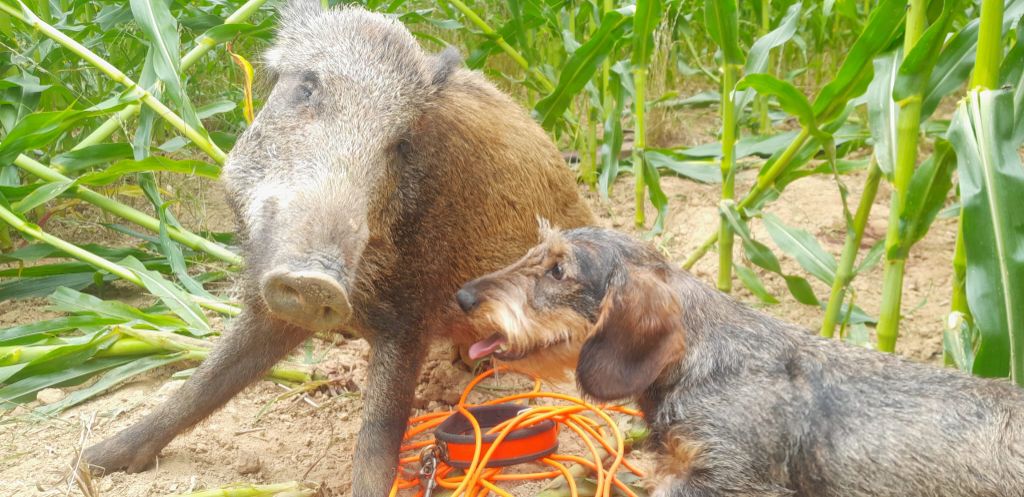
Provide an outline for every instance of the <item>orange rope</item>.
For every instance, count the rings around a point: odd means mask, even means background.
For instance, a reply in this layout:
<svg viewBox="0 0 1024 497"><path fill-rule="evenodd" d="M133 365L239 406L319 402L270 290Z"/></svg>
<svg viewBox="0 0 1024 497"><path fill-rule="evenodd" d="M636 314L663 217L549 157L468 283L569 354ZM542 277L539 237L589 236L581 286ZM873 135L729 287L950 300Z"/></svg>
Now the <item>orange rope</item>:
<svg viewBox="0 0 1024 497"><path fill-rule="evenodd" d="M638 496L615 476L620 465L639 477L645 476L640 470L624 459L624 441L622 433L606 410L640 418L641 412L622 406L595 406L581 399L563 394L541 391L541 381L535 378L532 391L488 400L481 405L548 399L569 403L561 406L535 406L511 419L487 430L486 435L497 434L489 450L483 453L482 437L485 433L478 422L466 408L474 405L466 403L469 395L477 385L503 368L496 368L484 372L474 378L464 390L454 410L427 414L411 418L401 449L398 472L389 497L396 497L399 490L421 487L415 497L422 497L424 493L419 478L419 450L432 444L432 439L411 441L441 424L452 413L459 412L471 423L475 440L474 456L471 465L460 475L452 475L453 468L439 460L434 478L439 488L454 490L450 497L485 497L489 492L501 497L513 497L508 492L497 486L495 482L510 481L543 480L563 476L566 480L572 497L579 497L576 484L567 468L560 462L572 462L588 468L596 475L597 497L609 497L613 485L629 497ZM554 454L538 461L552 469L548 471L505 474L502 468L487 468L486 464L502 441L514 430L535 424L549 419L575 433L589 452L591 459L573 455ZM606 467L598 447L602 448L612 460ZM583 415L588 412L595 414L600 420ZM611 433L613 441L605 439L607 431Z"/></svg>

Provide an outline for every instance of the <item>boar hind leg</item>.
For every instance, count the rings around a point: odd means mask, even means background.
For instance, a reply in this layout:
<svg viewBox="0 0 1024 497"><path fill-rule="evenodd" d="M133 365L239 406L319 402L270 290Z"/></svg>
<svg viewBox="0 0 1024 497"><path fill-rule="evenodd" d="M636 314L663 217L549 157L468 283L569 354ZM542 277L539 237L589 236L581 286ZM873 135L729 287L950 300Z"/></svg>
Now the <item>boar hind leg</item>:
<svg viewBox="0 0 1024 497"><path fill-rule="evenodd" d="M414 397L419 372L425 353L422 343L414 333L399 337L382 337L373 344L368 371L368 384L364 391L364 408L361 428L358 435L353 464L353 497L387 497L395 476L401 442L405 432Z"/></svg>
<svg viewBox="0 0 1024 497"><path fill-rule="evenodd" d="M146 469L155 459L161 449L179 433L204 419L268 370L279 360L306 338L311 333L274 324L259 315L246 311L233 322L232 331L225 336L187 382L166 402L134 425L122 431L115 436L89 448L83 453L83 463L108 472L122 470L137 472Z"/></svg>

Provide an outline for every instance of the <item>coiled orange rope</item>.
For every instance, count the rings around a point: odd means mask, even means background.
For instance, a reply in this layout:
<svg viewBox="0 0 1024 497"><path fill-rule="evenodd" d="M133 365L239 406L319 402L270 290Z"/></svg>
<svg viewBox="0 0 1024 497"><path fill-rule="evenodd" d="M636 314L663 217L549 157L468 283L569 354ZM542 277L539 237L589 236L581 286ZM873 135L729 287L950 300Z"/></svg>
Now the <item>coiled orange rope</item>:
<svg viewBox="0 0 1024 497"><path fill-rule="evenodd" d="M415 497L423 497L424 493L419 476L420 450L434 443L431 439L411 441L440 424L450 415L459 411L473 426L475 449L472 464L463 474L452 474L454 468L439 461L435 479L438 487L454 490L450 497L485 497L489 491L503 497L513 497L495 483L505 481L540 480L564 476L572 497L578 497L575 481L569 470L563 463L570 462L585 466L596 475L596 497L609 497L613 485L629 497L637 497L633 491L615 477L620 465L641 478L644 473L624 459L625 450L623 433L606 411L617 412L641 418L641 412L622 406L595 406L581 399L567 395L541 391L540 379L534 378L533 391L489 400L479 405L488 405L533 399L551 399L568 403L560 406L535 406L513 418L490 429L487 434L498 433L488 452L482 454L482 433L480 425L467 408L472 406L466 402L471 391L482 381L505 368L496 368L484 372L473 379L463 391L455 410L428 414L412 418L404 438L397 476L389 496L396 497L399 490L421 487ZM502 468L487 468L486 464L502 441L513 430L533 425L548 418L574 432L586 447L592 458L588 459L574 455L554 454L539 461L553 469L545 472L505 474ZM597 445L602 447L612 460L606 468ZM593 412L603 423L586 416L586 412ZM608 443L605 430L610 431L614 443Z"/></svg>

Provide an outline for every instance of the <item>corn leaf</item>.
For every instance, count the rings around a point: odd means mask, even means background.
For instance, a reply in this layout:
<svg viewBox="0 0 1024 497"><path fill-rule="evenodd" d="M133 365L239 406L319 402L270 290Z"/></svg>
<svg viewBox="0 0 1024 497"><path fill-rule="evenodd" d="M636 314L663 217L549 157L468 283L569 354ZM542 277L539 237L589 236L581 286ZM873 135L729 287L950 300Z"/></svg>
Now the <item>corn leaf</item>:
<svg viewBox="0 0 1024 497"><path fill-rule="evenodd" d="M0 142L0 164L9 164L20 154L25 151L42 147L50 143L82 119L102 114L104 111L85 111L68 109L63 111L45 112L38 112L28 115L14 126Z"/></svg>
<svg viewBox="0 0 1024 497"><path fill-rule="evenodd" d="M768 233L779 247L786 253L795 258L806 271L825 283L830 285L834 279L837 268L837 262L832 255L822 249L815 238L804 230L787 226L777 217L769 213L764 213L763 218Z"/></svg>
<svg viewBox="0 0 1024 497"><path fill-rule="evenodd" d="M905 56L893 85L893 100L900 101L915 95L924 93L930 80L931 73L936 64L952 22L953 15L959 8L960 0L944 0L942 13L925 31L918 40L911 51Z"/></svg>
<svg viewBox="0 0 1024 497"><path fill-rule="evenodd" d="M957 154L967 266L966 283L968 302L980 334L981 339L974 364L974 373L984 376L1005 376L1010 372L1017 383L1024 382L1024 292L1020 289L1024 278L1024 210L1019 206L1024 194L1024 170L1016 146L1012 141L1014 116L1011 93L1004 91L974 91L970 92L953 117L949 138Z"/></svg>
<svg viewBox="0 0 1024 497"><path fill-rule="evenodd" d="M745 287L760 300L767 304L777 304L779 302L764 286L760 279L754 271L740 264L735 264L734 267L737 275Z"/></svg>
<svg viewBox="0 0 1024 497"><path fill-rule="evenodd" d="M187 352L155 355L138 358L127 357L99 358L80 366L78 373L82 376L91 376L97 372L109 369L94 383L87 387L76 390L61 400L52 404L39 407L34 411L47 415L52 415L79 404L91 398L106 392L131 378L156 368L179 362L187 358Z"/></svg>
<svg viewBox="0 0 1024 497"><path fill-rule="evenodd" d="M605 13L599 29L569 58L560 74L555 90L537 103L535 109L539 120L546 129L551 129L569 106L574 98L591 79L601 62L610 54L617 43L621 40L624 29L633 14L631 9L620 9Z"/></svg>
<svg viewBox="0 0 1024 497"><path fill-rule="evenodd" d="M75 183L71 181L59 181L61 182L45 183L40 185L19 201L11 205L14 211L20 214L28 212L60 195Z"/></svg>
<svg viewBox="0 0 1024 497"><path fill-rule="evenodd" d="M1021 17L1016 27L1016 42L1003 59L1000 76L1001 85L1013 87L1013 102L1015 117L1013 143L1019 144L1024 138L1024 17Z"/></svg>
<svg viewBox="0 0 1024 497"><path fill-rule="evenodd" d="M59 171L65 174L74 173L93 166L131 157L132 153L131 146L125 143L103 143L69 151L55 156L51 162Z"/></svg>
<svg viewBox="0 0 1024 497"><path fill-rule="evenodd" d="M159 273L146 269L143 264L133 257L128 257L119 263L133 270L142 280L147 290L157 297L173 312L189 325L192 331L200 335L208 334L212 332L205 315L202 311L186 293L165 278Z"/></svg>
<svg viewBox="0 0 1024 497"><path fill-rule="evenodd" d="M255 112L254 113L253 95L254 69L247 59L232 50L232 44L229 43L226 48L232 59L242 72L243 78L243 116L248 124L253 123Z"/></svg>
<svg viewBox="0 0 1024 497"><path fill-rule="evenodd" d="M657 210L657 214L654 225L652 229L652 233L660 233L664 228L664 220L667 213L668 205L668 197L662 190L660 184L660 177L656 167L647 167L643 167L643 176L650 193L650 200Z"/></svg>
<svg viewBox="0 0 1024 497"><path fill-rule="evenodd" d="M826 123L839 116L843 111L849 100L861 94L865 91L873 76L871 63L877 54L889 48L900 32L906 12L907 0L882 0L872 10L867 23L845 58L835 78L822 89L815 100L813 107L818 122Z"/></svg>
<svg viewBox="0 0 1024 497"><path fill-rule="evenodd" d="M705 23L709 35L722 52L725 64L736 65L744 65L744 56L739 44L739 26L737 12L737 2L733 0L705 1Z"/></svg>
<svg viewBox="0 0 1024 497"><path fill-rule="evenodd" d="M637 0L633 20L632 67L647 67L650 63L651 57L654 50L654 33L661 21L663 9L663 0Z"/></svg>
<svg viewBox="0 0 1024 497"><path fill-rule="evenodd" d="M22 379L56 372L82 363L90 359L98 352L112 345L120 337L115 333L95 333L95 334L68 340L68 344L59 346L30 361L0 368L0 383L14 384Z"/></svg>
<svg viewBox="0 0 1024 497"><path fill-rule="evenodd" d="M770 57L771 50L781 46L793 38L796 32L802 9L802 2L796 2L788 8L787 12L777 28L761 37L753 43L747 56L744 72L747 75L765 73ZM741 117L754 95L754 91L751 89L736 92L735 99L736 104L737 122L741 122Z"/></svg>
<svg viewBox="0 0 1024 497"><path fill-rule="evenodd" d="M160 171L214 178L219 176L219 167L206 162L195 160L178 160L157 156L151 156L141 160L123 160L116 163L104 170L85 174L79 177L78 181L80 184L97 186L107 185L119 180L129 174L140 172L151 172Z"/></svg>
<svg viewBox="0 0 1024 497"><path fill-rule="evenodd" d="M901 60L901 48L875 58L874 63L875 76L869 86L867 93L867 103L869 119L869 126L874 144L874 154L880 168L887 177L891 179L893 173L896 156L897 132L897 122L899 114L899 107L892 97L893 86Z"/></svg>
<svg viewBox="0 0 1024 497"><path fill-rule="evenodd" d="M69 386L83 382L100 372L134 361L133 357L110 357L106 358L98 358L79 364L72 365L42 374L33 375L0 388L0 409L13 409L17 404L34 400L36 393L42 389L60 386Z"/></svg>
<svg viewBox="0 0 1024 497"><path fill-rule="evenodd" d="M138 320L149 323L157 327L179 329L185 327L185 322L175 317L145 313L134 307L117 301L108 301L67 288L58 288L49 298L53 305L52 310L74 313L88 313L106 317L123 319L127 321Z"/></svg>
<svg viewBox="0 0 1024 497"><path fill-rule="evenodd" d="M601 169L598 181L600 194L604 201L608 200L611 186L618 174L623 141L622 118L627 91L624 84L622 64L615 64L610 72L608 93L613 103L603 124L604 137L599 149Z"/></svg>
<svg viewBox="0 0 1024 497"><path fill-rule="evenodd" d="M178 107L184 121L206 137L206 132L201 123L181 82L179 42L176 19L171 13L167 2L160 0L131 0L130 4L134 18L149 42L152 61L152 68L156 76L162 81L169 96Z"/></svg>
<svg viewBox="0 0 1024 497"><path fill-rule="evenodd" d="M82 272L30 278L18 278L0 282L0 302L11 300L39 297L44 297L51 294L57 289L63 287L76 290L81 290L96 284L95 272ZM117 278L112 275L105 275L102 281L112 281Z"/></svg>
<svg viewBox="0 0 1024 497"><path fill-rule="evenodd" d="M686 160L670 149L648 149L644 151L647 165L668 170L680 176L692 179L699 182L711 184L721 183L721 169L714 163Z"/></svg>
<svg viewBox="0 0 1024 497"><path fill-rule="evenodd" d="M738 82L736 88L740 90L751 88L755 90L761 95L775 97L784 111L796 117L804 128L817 136L824 135L818 128L812 107L806 96L790 83L766 74L749 74Z"/></svg>
<svg viewBox="0 0 1024 497"><path fill-rule="evenodd" d="M68 316L0 329L0 345L6 344L16 340L46 334L57 334L86 327L102 327L107 325L124 323L128 320L121 318L100 317L92 315L80 315L78 316Z"/></svg>
<svg viewBox="0 0 1024 497"><path fill-rule="evenodd" d="M926 234L935 218L944 205L952 186L952 174L956 166L956 155L947 141L939 139L935 143L935 150L932 156L916 169L912 177L907 198L907 204L900 220L900 241L905 252Z"/></svg>
<svg viewBox="0 0 1024 497"><path fill-rule="evenodd" d="M806 305L816 306L820 306L820 302L814 293L812 288L807 280L801 277L793 275L786 275L784 278L787 288L797 301Z"/></svg>

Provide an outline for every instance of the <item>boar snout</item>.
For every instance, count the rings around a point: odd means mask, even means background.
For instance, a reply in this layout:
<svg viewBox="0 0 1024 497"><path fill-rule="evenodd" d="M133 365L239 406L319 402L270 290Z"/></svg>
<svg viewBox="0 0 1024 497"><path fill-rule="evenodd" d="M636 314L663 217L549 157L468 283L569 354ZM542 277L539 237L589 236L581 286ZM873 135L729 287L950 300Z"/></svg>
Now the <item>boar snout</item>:
<svg viewBox="0 0 1024 497"><path fill-rule="evenodd" d="M346 324L351 316L352 311L347 292L337 279L325 272L313 270L296 271L282 266L269 272L262 280L262 296L270 312L277 318L306 329L319 331L336 329Z"/></svg>

